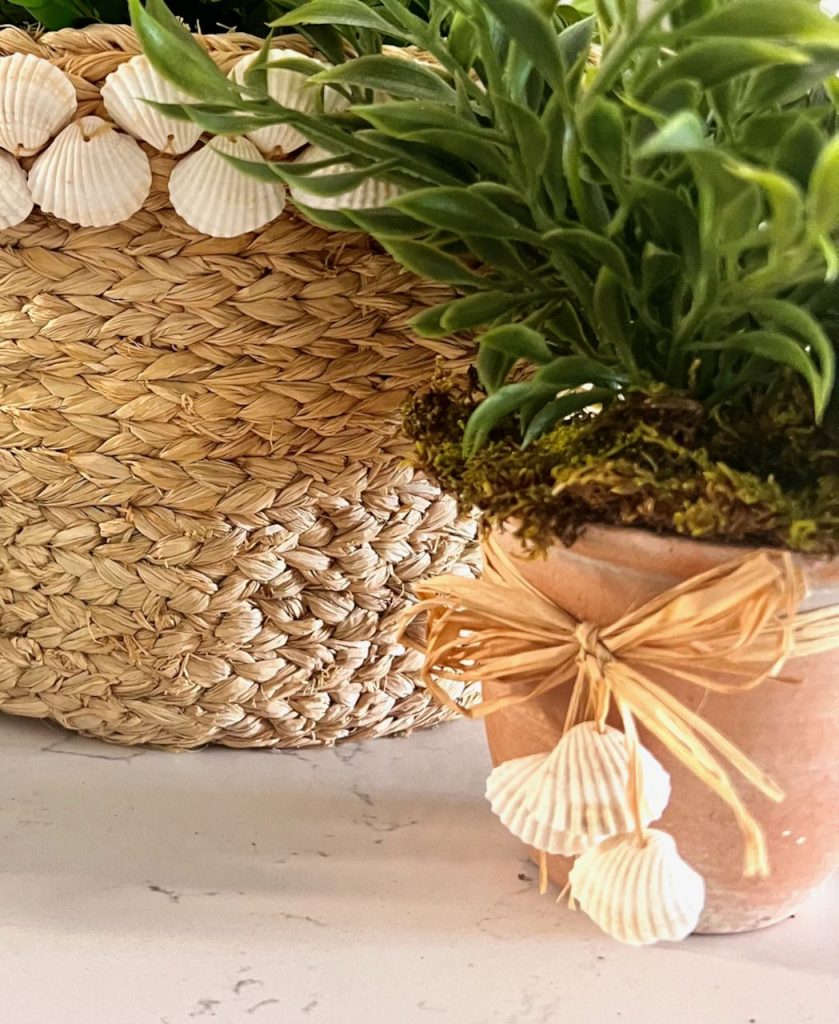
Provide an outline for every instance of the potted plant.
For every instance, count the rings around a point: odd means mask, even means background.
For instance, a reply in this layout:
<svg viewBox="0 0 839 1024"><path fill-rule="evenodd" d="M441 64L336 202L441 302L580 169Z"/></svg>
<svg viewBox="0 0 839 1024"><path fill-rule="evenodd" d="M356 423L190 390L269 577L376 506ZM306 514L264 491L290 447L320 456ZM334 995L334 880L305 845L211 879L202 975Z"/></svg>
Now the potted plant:
<svg viewBox="0 0 839 1024"><path fill-rule="evenodd" d="M469 713L485 718L494 762L487 794L507 827L540 852L545 871L564 884L574 855L570 894L610 933L631 942L758 927L788 915L839 858L839 695L832 673L839 572L828 558L839 539L835 346L839 324L839 138L837 130L839 27L814 0L668 0L570 5L549 0L433 0L423 15L398 0L295 3L276 26L336 26L346 45L331 69L308 68L314 80L341 94L347 108L316 121L279 103L257 73L231 98L155 0L131 4L149 59L204 101L179 112L220 133L285 120L322 149L294 163L239 164L249 174L286 181L306 214L331 227L366 231L405 266L460 293L416 317L414 328L429 338L476 331L476 379L471 389L442 379L414 398L405 415L418 459L465 508L479 508L487 534L487 572L482 582L447 577L419 587L429 619L425 673L444 701L446 680L484 681L483 704ZM370 32L397 38L403 51L364 47Z"/></svg>

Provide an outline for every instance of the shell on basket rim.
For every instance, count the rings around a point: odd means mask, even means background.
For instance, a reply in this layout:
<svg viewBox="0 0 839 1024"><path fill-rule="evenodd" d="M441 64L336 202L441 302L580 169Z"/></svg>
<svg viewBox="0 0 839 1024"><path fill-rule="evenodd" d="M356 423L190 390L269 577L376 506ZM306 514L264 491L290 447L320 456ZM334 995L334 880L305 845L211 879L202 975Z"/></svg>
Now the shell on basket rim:
<svg viewBox="0 0 839 1024"><path fill-rule="evenodd" d="M633 834L610 837L578 857L571 869L569 880L571 896L588 916L605 932L613 938L632 945L646 945L661 941L680 941L696 930L705 902L705 883L701 876L680 857L674 838L661 830L647 830L644 844Z"/></svg>
<svg viewBox="0 0 839 1024"><path fill-rule="evenodd" d="M283 68L267 68L267 90L270 97L282 105L304 113L314 113L320 109L329 114L345 108L349 101L336 90L309 83L304 73ZM279 124L256 129L246 134L247 138L255 144L263 154L271 156L288 155L297 151L307 144L307 137L289 124ZM255 52L244 55L233 67L230 76L237 85L245 85L245 74L261 54ZM302 57L299 52L285 48L274 48L270 55L272 59ZM325 70L330 66L315 60Z"/></svg>
<svg viewBox="0 0 839 1024"><path fill-rule="evenodd" d="M607 725L601 731L594 722L583 722L570 729L551 752L515 760L528 763L529 771L517 771L515 762L506 762L495 769L488 780L487 793L494 810L511 831L530 845L547 852L571 856L579 853L607 837L632 831L635 821L628 796L629 752L625 734ZM670 776L660 763L643 747L639 747L642 770L641 818L645 826L663 814L670 797ZM534 837L550 842L550 846L540 846ZM504 817L515 824L512 829Z"/></svg>
<svg viewBox="0 0 839 1024"><path fill-rule="evenodd" d="M29 173L29 185L33 199L43 210L69 222L88 227L110 226L124 221L141 209L151 189L152 177L148 158L135 140L115 130L110 123L96 116L88 116L69 124L36 160Z"/></svg>
<svg viewBox="0 0 839 1024"><path fill-rule="evenodd" d="M16 227L29 217L34 205L28 185L26 173L16 160L8 152L0 151L0 230Z"/></svg>
<svg viewBox="0 0 839 1024"><path fill-rule="evenodd" d="M243 172L224 157L231 156L249 162L263 162L263 158L256 146L246 138L238 136L216 136L200 149L181 160L172 171L169 182L170 199L176 212L195 230L214 237L235 237L262 228L281 215L285 204L285 188L278 178L276 183L266 182Z"/></svg>
<svg viewBox="0 0 839 1024"><path fill-rule="evenodd" d="M39 152L49 141L73 116L78 108L76 91L69 77L61 70L46 59L30 54L15 53L0 58L0 147L17 157L31 156Z"/></svg>
<svg viewBox="0 0 839 1024"><path fill-rule="evenodd" d="M306 191L304 182L290 186L291 194L296 203L317 210L331 211L380 209L403 191L399 186L383 180L370 178L356 188L337 196L323 196ZM318 146L311 146L298 157L295 163L312 163L327 159L332 155ZM340 163L314 172L312 176L342 174L358 169L347 163Z"/></svg>
<svg viewBox="0 0 839 1024"><path fill-rule="evenodd" d="M187 103L196 99L166 80L151 64L145 55L140 54L133 57L107 76L101 91L102 98L109 115L118 126L136 138L141 139L162 152L179 155L192 149L202 134L202 128L193 122L178 120L164 114L147 101L162 103Z"/></svg>

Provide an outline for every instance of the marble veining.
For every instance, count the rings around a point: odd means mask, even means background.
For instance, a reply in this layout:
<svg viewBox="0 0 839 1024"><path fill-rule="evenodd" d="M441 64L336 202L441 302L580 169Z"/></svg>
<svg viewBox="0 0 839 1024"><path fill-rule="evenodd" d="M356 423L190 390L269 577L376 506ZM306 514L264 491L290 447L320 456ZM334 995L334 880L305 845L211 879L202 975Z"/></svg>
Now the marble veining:
<svg viewBox="0 0 839 1024"><path fill-rule="evenodd" d="M603 937L585 916L538 894L535 868L490 812L483 796L488 761L480 728L463 722L407 738L290 753L210 750L184 755L115 747L65 734L42 723L0 719L0 1024L605 1024L835 1024L839 1002L839 884L829 885L795 921L751 936L691 939L682 944L643 950L624 948Z"/></svg>

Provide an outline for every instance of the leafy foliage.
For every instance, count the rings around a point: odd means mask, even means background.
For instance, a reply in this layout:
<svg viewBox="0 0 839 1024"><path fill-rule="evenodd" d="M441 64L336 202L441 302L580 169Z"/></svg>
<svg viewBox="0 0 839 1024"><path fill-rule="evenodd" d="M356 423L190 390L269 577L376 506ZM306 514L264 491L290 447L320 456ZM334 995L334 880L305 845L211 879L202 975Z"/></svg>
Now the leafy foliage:
<svg viewBox="0 0 839 1024"><path fill-rule="evenodd" d="M173 28L162 0L130 0L132 15L150 58L180 84L207 101L183 112L216 132L234 132L255 124L287 121L359 173L352 178L384 177L405 189L385 210L311 215L334 228L363 228L409 269L455 286L461 296L421 315L416 329L431 336L469 329L479 330L478 371L487 395L463 432L466 454L475 451L514 413L521 439L528 444L592 400L606 404L627 389L666 385L713 409L756 386L766 389L793 370L806 384L816 422L822 420L834 398L839 285L839 137L837 131L839 25L809 0L595 0L595 13L554 0L431 0L419 14L404 0L309 0L291 5L275 26L302 28L336 68L315 77L326 87L343 91L353 103L344 114L309 116L278 106L252 81L236 97L218 72L194 58L196 45ZM349 187L346 175L279 163L270 172L311 192L339 194ZM420 48L437 62L431 68L381 51L387 37Z"/></svg>
<svg viewBox="0 0 839 1024"><path fill-rule="evenodd" d="M20 3L0 2L0 21L13 24L39 23L49 29L58 29L72 25L98 21L115 24L128 23L128 0L26 0ZM226 28L238 28L244 31L263 32L267 23L281 13L284 5L266 0L179 0L172 5L176 14L190 24L208 31Z"/></svg>

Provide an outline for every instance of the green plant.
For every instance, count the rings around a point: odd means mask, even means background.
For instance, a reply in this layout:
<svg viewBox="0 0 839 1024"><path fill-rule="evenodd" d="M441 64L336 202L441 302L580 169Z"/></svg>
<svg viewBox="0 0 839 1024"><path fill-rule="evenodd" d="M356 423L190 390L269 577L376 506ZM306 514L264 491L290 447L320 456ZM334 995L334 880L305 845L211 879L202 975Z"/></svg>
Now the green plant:
<svg viewBox="0 0 839 1024"><path fill-rule="evenodd" d="M335 156L311 166L280 164L248 168L320 194L341 194L368 177L387 178L406 190L385 209L314 216L332 227L361 228L377 238L407 269L456 287L460 297L420 315L414 326L430 336L480 328L478 370L488 396L471 416L463 438L467 453L479 448L497 425L515 413L526 445L579 409L658 382L688 394L712 409L751 387L767 387L792 371L807 382L815 420L821 421L834 395L839 286L839 137L837 133L839 26L810 0L595 0L596 16L552 0L431 0L425 18L400 0L308 0L277 20L277 27L330 25L356 41L355 54L315 78L354 101L345 114L311 117L280 107L263 94L258 74L238 93L173 25L161 0L131 0L132 14L148 54L168 75L208 101L185 111L212 131L233 132L254 123L290 121ZM378 52L386 35L428 51L439 67L423 66ZM534 368L528 379L509 379L521 360ZM602 48L596 67L590 59L596 41ZM328 174L338 162L355 170Z"/></svg>
<svg viewBox="0 0 839 1024"><path fill-rule="evenodd" d="M97 21L115 24L128 22L128 0L26 0L21 3L0 2L0 21L15 24L41 23L47 29L58 29L71 25ZM274 3L269 0L188 0L181 0L173 5L176 14L188 23L210 31L216 28L234 27L247 31L261 32L272 17L277 17L287 6L280 2Z"/></svg>

